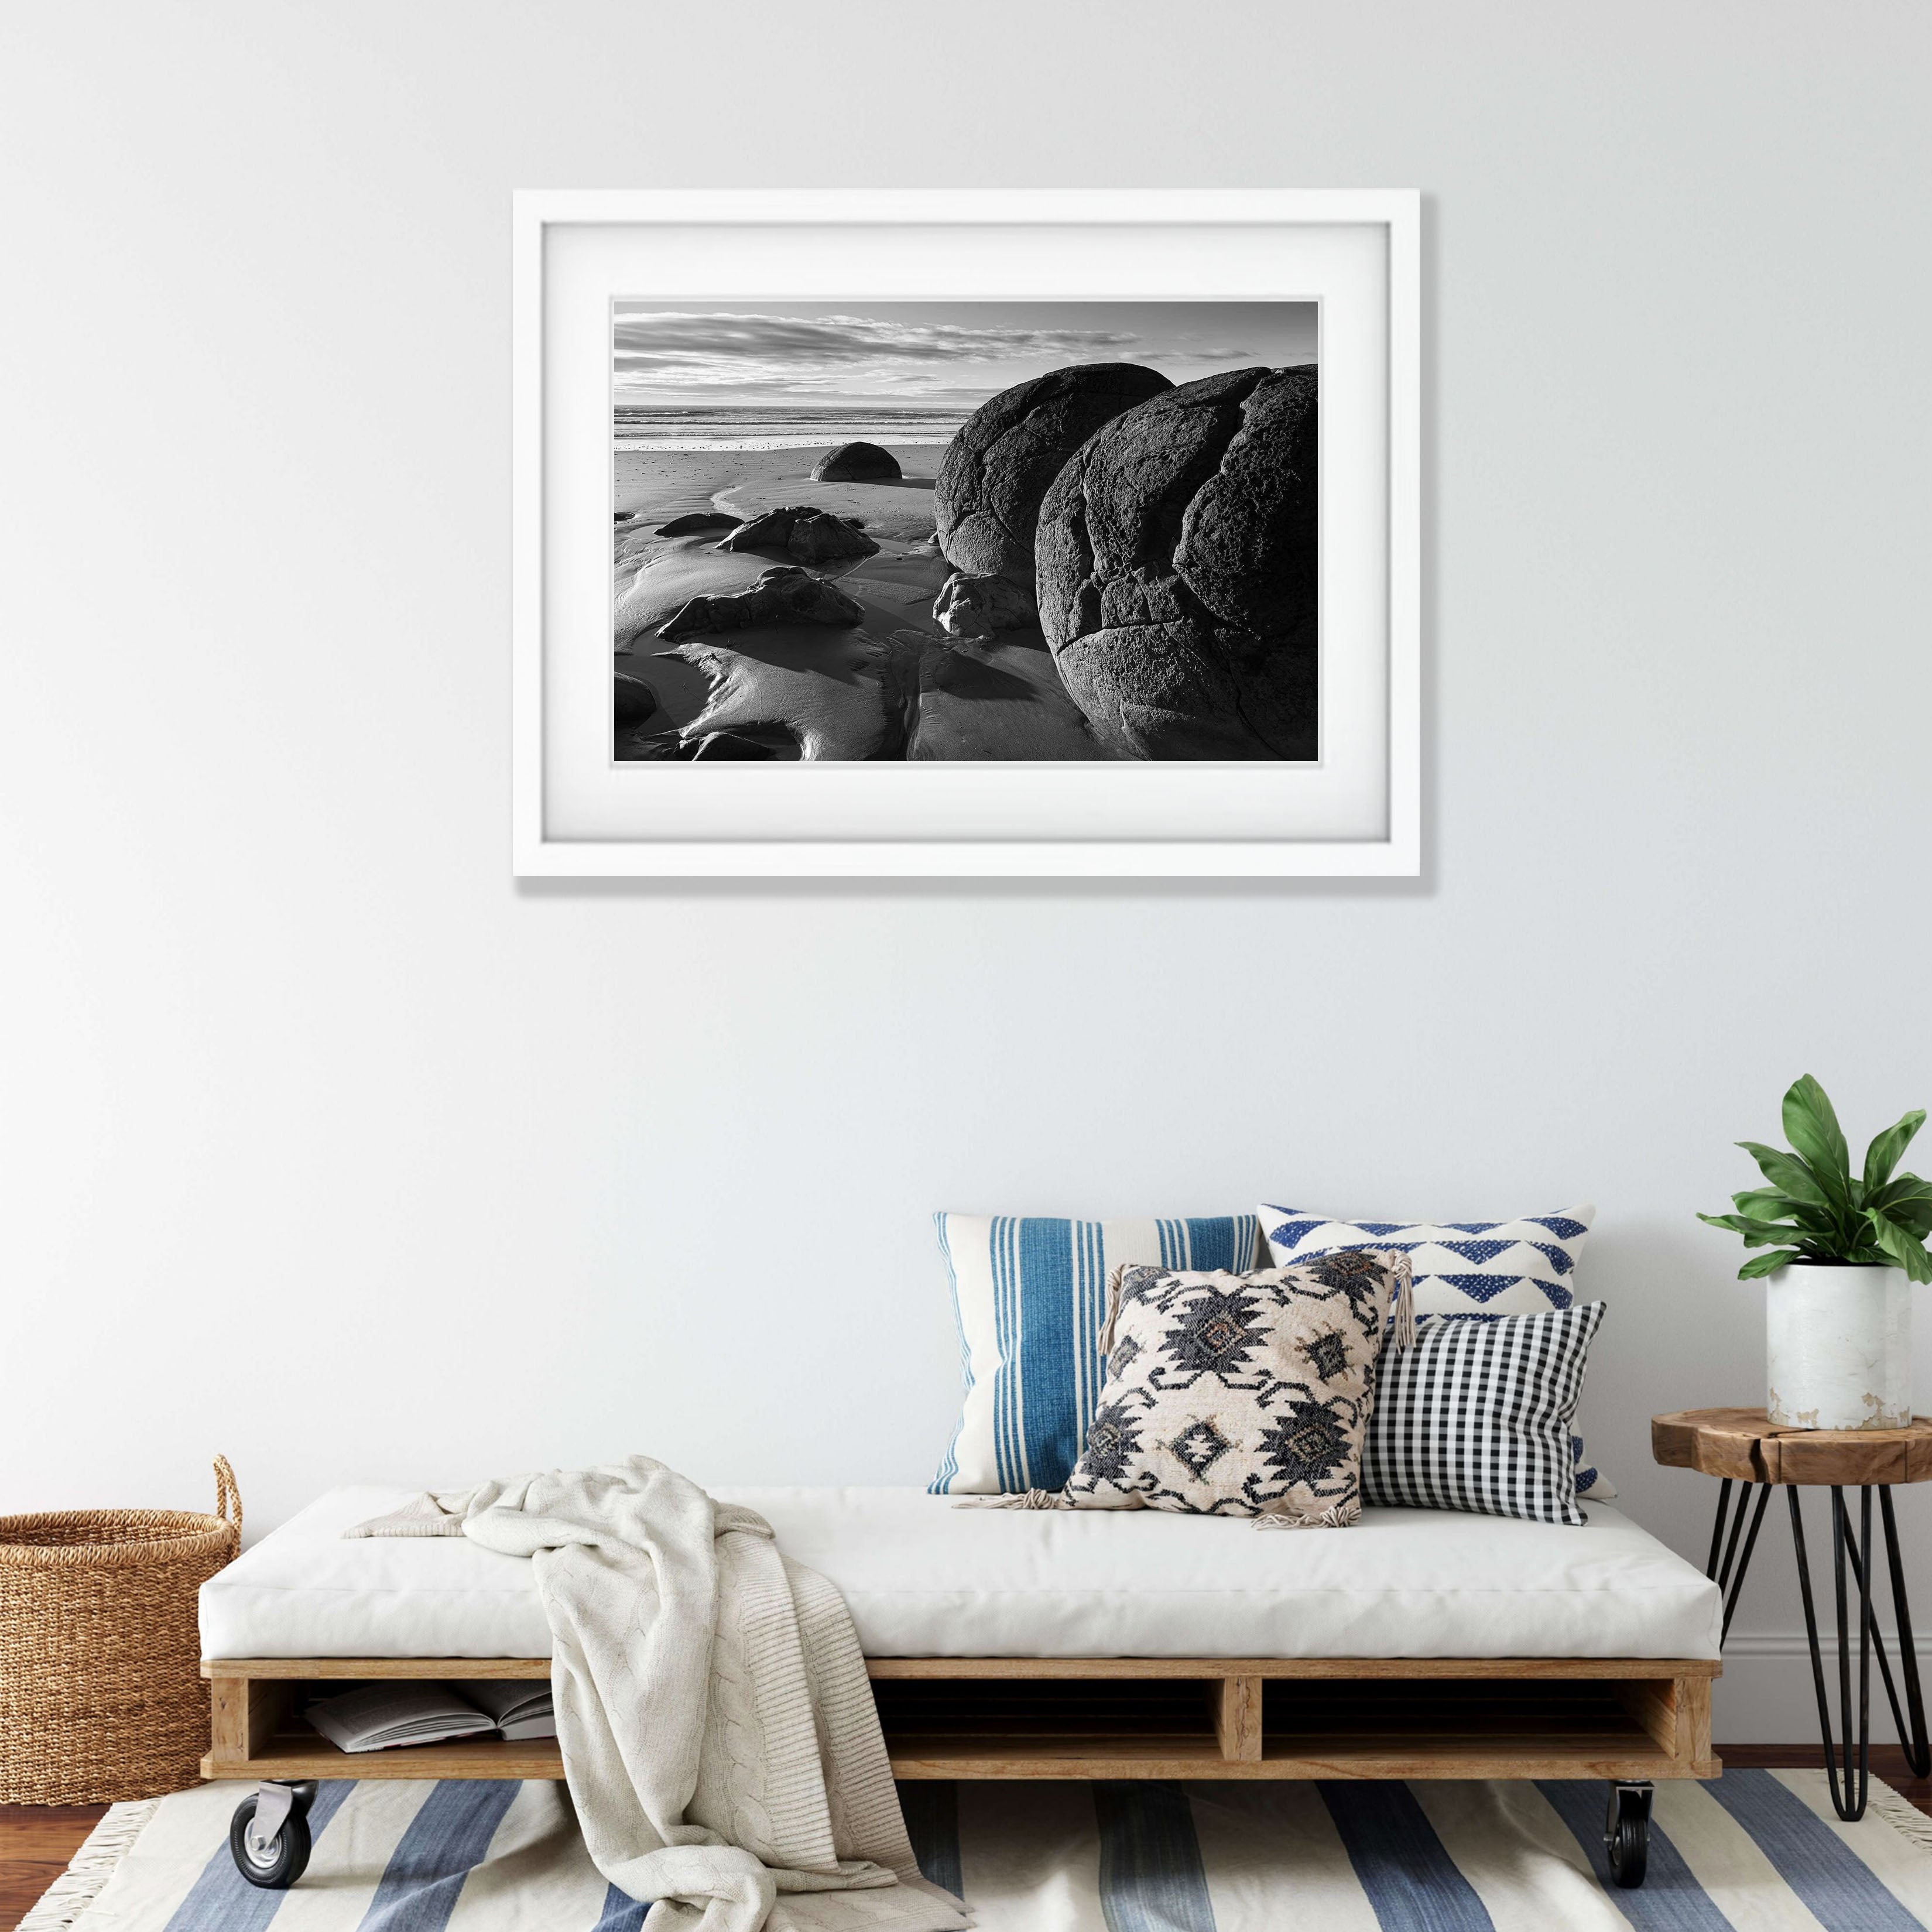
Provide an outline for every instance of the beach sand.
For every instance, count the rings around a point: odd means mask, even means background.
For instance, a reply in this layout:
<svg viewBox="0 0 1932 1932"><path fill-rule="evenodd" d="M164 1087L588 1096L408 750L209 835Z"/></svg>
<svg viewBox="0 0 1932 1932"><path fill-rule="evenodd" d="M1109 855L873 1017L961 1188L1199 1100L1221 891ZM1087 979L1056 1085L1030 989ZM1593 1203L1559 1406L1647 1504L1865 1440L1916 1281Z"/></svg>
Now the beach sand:
<svg viewBox="0 0 1932 1932"><path fill-rule="evenodd" d="M942 446L888 445L904 474L897 480L868 483L812 483L808 472L827 447L769 450L620 450L615 458L614 634L616 669L649 682L658 697L658 711L637 732L616 736L619 761L664 757L680 729L702 716L794 758L800 736L825 756L927 758L1090 758L1100 755L1060 684L1038 628L1000 632L992 643L963 645L940 628L931 607L950 566L922 544L934 533L933 487ZM863 607L856 627L768 624L692 638L689 656L667 657L657 628L692 597L738 592L788 554L718 550L722 528L668 539L654 528L687 512L717 511L742 518L782 505L812 505L860 523L879 554L816 569Z"/></svg>

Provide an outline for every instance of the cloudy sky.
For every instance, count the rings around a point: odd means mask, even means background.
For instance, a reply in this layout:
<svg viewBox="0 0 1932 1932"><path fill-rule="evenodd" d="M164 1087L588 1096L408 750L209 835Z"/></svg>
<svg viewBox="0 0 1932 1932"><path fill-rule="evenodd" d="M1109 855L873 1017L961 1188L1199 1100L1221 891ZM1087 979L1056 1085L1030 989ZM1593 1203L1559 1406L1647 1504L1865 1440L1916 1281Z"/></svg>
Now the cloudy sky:
<svg viewBox="0 0 1932 1932"><path fill-rule="evenodd" d="M1131 302L776 304L678 302L661 299L613 303L614 399L620 406L970 408L998 390L1071 362L1129 361L1153 366L1178 383L1230 368L1310 362L1316 358L1316 307L1312 303Z"/></svg>

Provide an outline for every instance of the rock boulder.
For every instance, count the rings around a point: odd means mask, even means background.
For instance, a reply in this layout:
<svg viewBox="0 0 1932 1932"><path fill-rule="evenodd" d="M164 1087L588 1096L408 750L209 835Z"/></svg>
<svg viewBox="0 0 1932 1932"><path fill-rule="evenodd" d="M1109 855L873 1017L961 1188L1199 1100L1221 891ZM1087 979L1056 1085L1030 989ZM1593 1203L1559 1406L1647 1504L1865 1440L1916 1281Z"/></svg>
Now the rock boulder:
<svg viewBox="0 0 1932 1932"><path fill-rule="evenodd" d="M1310 759L1317 754L1317 374L1313 367L1238 370L1178 387L1112 420L1066 464L1046 495L1039 516L1037 590L1042 626L1065 686L1102 745L1115 755L1140 758Z"/></svg>
<svg viewBox="0 0 1932 1932"><path fill-rule="evenodd" d="M658 628L661 638L672 642L693 635L764 625L811 624L850 626L862 622L862 606L844 592L796 566L777 566L764 572L749 589L737 595L704 596L690 599Z"/></svg>
<svg viewBox="0 0 1932 1932"><path fill-rule="evenodd" d="M1004 576L973 576L956 572L943 585L932 606L933 615L942 630L954 638L986 637L998 631L1030 626L1036 618L1033 600L1023 586Z"/></svg>
<svg viewBox="0 0 1932 1932"><path fill-rule="evenodd" d="M974 575L1008 574L1030 578L1034 568L1034 529L1042 500L1066 460L1098 430L1118 415L1173 387L1166 377L1144 366L1117 362L1072 365L1010 388L991 398L970 416L947 448L937 480L935 495L938 548L956 569Z"/></svg>
<svg viewBox="0 0 1932 1932"><path fill-rule="evenodd" d="M867 441L851 441L833 450L821 458L810 472L811 479L815 482L837 481L860 482L898 479L902 474L899 464L887 450Z"/></svg>
<svg viewBox="0 0 1932 1932"><path fill-rule="evenodd" d="M726 512L710 512L688 513L674 518L664 525L656 526L653 534L665 537L680 537L716 529L734 529L741 520Z"/></svg>
<svg viewBox="0 0 1932 1932"><path fill-rule="evenodd" d="M877 554L880 546L849 521L814 506L785 506L770 510L738 525L717 547L725 550L784 550L801 562L816 563L853 559Z"/></svg>
<svg viewBox="0 0 1932 1932"><path fill-rule="evenodd" d="M644 723L657 711L658 701L655 689L646 681L621 671L614 674L614 722L617 729L629 728Z"/></svg>

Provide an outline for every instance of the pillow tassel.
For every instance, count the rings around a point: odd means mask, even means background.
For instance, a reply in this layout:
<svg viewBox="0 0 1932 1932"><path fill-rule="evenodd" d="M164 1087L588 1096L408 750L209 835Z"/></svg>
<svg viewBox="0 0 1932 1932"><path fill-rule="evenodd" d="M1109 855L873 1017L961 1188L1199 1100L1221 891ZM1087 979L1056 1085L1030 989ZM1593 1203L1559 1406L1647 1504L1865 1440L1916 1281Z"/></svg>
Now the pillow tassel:
<svg viewBox="0 0 1932 1932"><path fill-rule="evenodd" d="M1393 1347L1404 1350L1414 1345L1416 1336L1412 1269L1405 1266L1400 1270L1400 1277L1393 1313L1394 1330L1391 1341Z"/></svg>
<svg viewBox="0 0 1932 1932"><path fill-rule="evenodd" d="M1116 1328L1120 1310L1120 1285L1126 1268L1125 1264L1117 1266L1110 1272L1107 1284L1106 1318L1097 1340L1097 1352L1103 1367L1113 1348Z"/></svg>
<svg viewBox="0 0 1932 1932"><path fill-rule="evenodd" d="M980 1508L1026 1510L1064 1510L1074 1507L1062 1491L1033 1488L1018 1493L965 1496L956 1500L952 1507L962 1509Z"/></svg>
<svg viewBox="0 0 1932 1932"><path fill-rule="evenodd" d="M1315 1516L1298 1516L1281 1513L1262 1512L1251 1518L1252 1528L1259 1530L1337 1529L1352 1526L1359 1519L1359 1500L1352 1498L1345 1502L1339 1502Z"/></svg>

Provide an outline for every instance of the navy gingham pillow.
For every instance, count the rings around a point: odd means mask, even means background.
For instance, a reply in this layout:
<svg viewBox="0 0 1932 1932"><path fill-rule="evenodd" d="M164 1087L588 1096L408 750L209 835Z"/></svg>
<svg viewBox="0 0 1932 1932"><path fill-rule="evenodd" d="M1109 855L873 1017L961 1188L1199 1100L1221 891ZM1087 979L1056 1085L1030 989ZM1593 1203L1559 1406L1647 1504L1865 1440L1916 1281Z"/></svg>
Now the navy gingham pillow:
<svg viewBox="0 0 1932 1932"><path fill-rule="evenodd" d="M1438 1223L1342 1219L1298 1208L1263 1204L1258 1211L1270 1258L1276 1267L1290 1266L1314 1256L1358 1249L1384 1249L1406 1253L1412 1263L1414 1306L1418 1316L1435 1315L1487 1318L1564 1310L1576 1302L1576 1270L1597 1210L1592 1204L1507 1220ZM1577 1494L1592 1500L1612 1500L1617 1492L1589 1456L1581 1437L1572 1433L1569 1443Z"/></svg>

